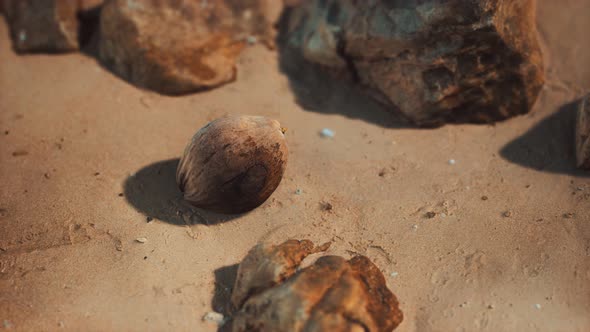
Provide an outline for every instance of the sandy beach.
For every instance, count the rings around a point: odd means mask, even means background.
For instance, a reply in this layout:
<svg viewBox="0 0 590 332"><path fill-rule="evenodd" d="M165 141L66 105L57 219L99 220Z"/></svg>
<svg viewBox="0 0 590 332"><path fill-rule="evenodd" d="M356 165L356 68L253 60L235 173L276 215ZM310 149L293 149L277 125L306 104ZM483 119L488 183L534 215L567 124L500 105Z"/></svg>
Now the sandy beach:
<svg viewBox="0 0 590 332"><path fill-rule="evenodd" d="M5 21L0 18L0 331L217 331L216 324L201 319L208 311L224 312L239 261L259 241L281 242L290 238L333 242L328 254L368 256L382 270L404 313L404 320L396 331L590 331L590 173L575 169L573 103L590 91L589 0L543 1L538 3L538 28L545 59L546 82L532 113L492 125L448 125L435 129L418 129L399 124L387 110L343 83L301 82L283 71L279 55L261 45L249 46L239 59L237 81L210 91L178 97L164 96L138 88L113 75L91 55L83 52L64 55L18 55L13 52ZM192 215L182 201L174 179L177 162L192 135L209 121L228 114L253 114L277 119L288 131L289 160L283 180L271 198L253 212L230 217L203 211ZM332 139L318 135L326 127L335 132Z"/></svg>

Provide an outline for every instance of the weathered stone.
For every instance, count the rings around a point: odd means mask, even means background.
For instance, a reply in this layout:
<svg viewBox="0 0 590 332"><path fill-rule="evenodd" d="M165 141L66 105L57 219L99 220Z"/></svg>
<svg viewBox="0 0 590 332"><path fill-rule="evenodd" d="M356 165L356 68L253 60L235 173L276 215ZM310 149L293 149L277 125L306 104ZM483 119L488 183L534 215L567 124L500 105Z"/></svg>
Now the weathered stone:
<svg viewBox="0 0 590 332"><path fill-rule="evenodd" d="M327 250L327 244L316 249L311 242L306 240L300 241L290 240L278 246L270 246L260 245L252 249L240 265L236 282L232 296L232 302L239 309L232 318L231 327L233 332L256 331L293 331L297 332L342 331L393 331L401 322L404 316L399 309L397 299L386 286L382 272L365 256L358 256L348 261L338 256L324 256L308 267L296 271L303 259L312 253Z"/></svg>
<svg viewBox="0 0 590 332"><path fill-rule="evenodd" d="M35 52L63 52L74 51L79 48L78 39L78 23L77 16L79 5L78 1L66 0L4 0L3 7L4 13L10 28L10 32L13 43L13 47L18 53Z"/></svg>
<svg viewBox="0 0 590 332"><path fill-rule="evenodd" d="M589 94L579 102L577 112L576 135L576 145L577 167L590 170L590 94Z"/></svg>
<svg viewBox="0 0 590 332"><path fill-rule="evenodd" d="M276 14L276 10L271 10L265 4L267 0L205 0L201 1L181 0L108 0L102 8L101 18L100 58L118 74L137 85L167 94L179 94L192 92L217 86L234 80L236 76L235 61L245 44L245 40L251 36L267 40L271 37L271 26L266 17Z"/></svg>
<svg viewBox="0 0 590 332"><path fill-rule="evenodd" d="M508 0L394 1L310 0L291 10L283 22L282 40L285 46L299 51L309 62L321 65L337 72L347 72L372 95L415 124L427 126L439 125L446 122L467 122L486 123L504 119L530 111L544 82L543 62L535 30L535 0Z"/></svg>

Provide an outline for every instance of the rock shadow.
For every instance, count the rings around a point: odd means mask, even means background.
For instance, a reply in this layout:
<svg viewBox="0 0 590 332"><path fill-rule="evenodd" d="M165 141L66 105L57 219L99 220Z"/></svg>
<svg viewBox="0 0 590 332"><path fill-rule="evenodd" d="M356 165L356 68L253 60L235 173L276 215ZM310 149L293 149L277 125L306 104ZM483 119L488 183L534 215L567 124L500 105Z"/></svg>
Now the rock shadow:
<svg viewBox="0 0 590 332"><path fill-rule="evenodd" d="M544 119L537 125L521 136L509 143L501 149L500 154L504 159L522 166L544 172L564 174L581 177L590 177L590 172L586 172L576 168L575 145L575 118L577 101L562 106L558 111Z"/></svg>
<svg viewBox="0 0 590 332"><path fill-rule="evenodd" d="M287 44L287 21L291 11L289 8L285 8L277 25L278 33L276 41L278 54L279 70L288 78L290 87L295 96L296 102L306 111L329 114L340 114L353 119L359 119L387 128L417 128L394 112L388 111L386 107L371 96L358 85L354 83L354 78L344 77L340 74L329 73L327 69L307 61L303 57L300 51Z"/></svg>
<svg viewBox="0 0 590 332"><path fill-rule="evenodd" d="M219 268L214 271L215 281L215 289L211 304L212 309L216 312L222 313L227 320L225 324L219 327L218 332L231 331L231 319L232 309L230 304L231 294L237 275L239 264L235 264Z"/></svg>
<svg viewBox="0 0 590 332"><path fill-rule="evenodd" d="M243 214L233 215L226 215L203 210L192 206L183 199L183 195L178 188L176 182L176 170L179 163L179 159L171 159L154 163L144 167L126 179L124 185L124 195L127 201L135 208L146 216L146 219L154 218L168 223L180 226L198 224L200 223L210 225L226 222L237 218Z"/></svg>

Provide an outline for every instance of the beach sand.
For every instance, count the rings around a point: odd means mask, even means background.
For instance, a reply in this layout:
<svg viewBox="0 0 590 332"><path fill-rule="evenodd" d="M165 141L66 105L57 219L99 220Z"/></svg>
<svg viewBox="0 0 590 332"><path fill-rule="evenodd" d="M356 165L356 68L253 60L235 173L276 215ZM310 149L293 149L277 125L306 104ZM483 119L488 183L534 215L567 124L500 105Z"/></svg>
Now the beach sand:
<svg viewBox="0 0 590 332"><path fill-rule="evenodd" d="M320 89L293 81L280 70L278 53L259 45L248 47L239 60L237 81L215 90L179 97L164 96L135 87L115 76L88 54L18 56L12 51L5 22L0 22L0 330L29 331L216 331L216 324L201 319L208 311L225 311L237 264L258 241L278 243L290 238L333 242L328 254L367 256L380 267L406 316L397 331L590 331L590 173L575 170L573 102L590 90L590 0L538 1L538 27L546 64L546 83L532 113L493 125L449 125L436 129L412 129L397 123L387 111L344 85L332 84ZM247 214L232 217L203 212L192 215L182 202L174 180L176 164L191 136L209 121L228 114L262 115L277 119L286 128L290 153L286 173L278 189L264 205ZM332 139L318 135L326 127L335 132Z"/></svg>

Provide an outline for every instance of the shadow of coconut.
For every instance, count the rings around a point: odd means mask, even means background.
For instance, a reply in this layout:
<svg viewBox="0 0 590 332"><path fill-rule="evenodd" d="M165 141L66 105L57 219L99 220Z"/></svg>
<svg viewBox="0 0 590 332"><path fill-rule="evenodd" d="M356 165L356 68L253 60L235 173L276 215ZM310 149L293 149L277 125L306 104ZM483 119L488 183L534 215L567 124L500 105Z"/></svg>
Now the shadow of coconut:
<svg viewBox="0 0 590 332"><path fill-rule="evenodd" d="M129 203L148 218L154 218L172 224L180 226L198 224L206 224L211 225L226 222L241 216L241 214L235 215L226 215L207 211L193 207L188 202L184 201L183 196L176 184L176 170L179 163L179 158L157 162L149 165L142 168L133 175L128 177L125 181L124 186L124 196Z"/></svg>

